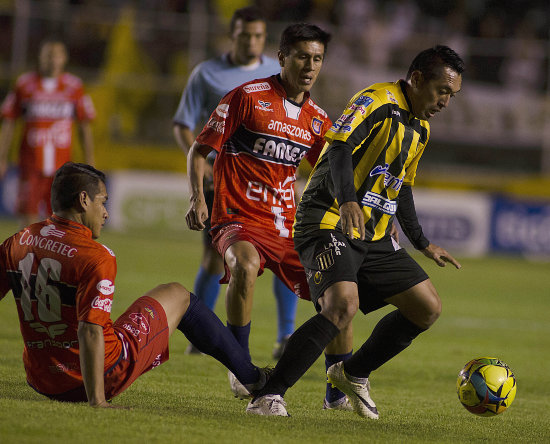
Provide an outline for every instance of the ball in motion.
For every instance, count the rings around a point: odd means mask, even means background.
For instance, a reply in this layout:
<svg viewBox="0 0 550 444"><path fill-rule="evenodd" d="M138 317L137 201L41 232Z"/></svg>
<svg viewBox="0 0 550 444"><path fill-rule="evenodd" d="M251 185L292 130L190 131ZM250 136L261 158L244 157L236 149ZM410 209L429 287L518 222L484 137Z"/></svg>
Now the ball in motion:
<svg viewBox="0 0 550 444"><path fill-rule="evenodd" d="M515 398L516 390L516 382L515 377L509 366L497 358L487 357L483 357L469 361L460 372L457 379L457 391L458 397L463 406L470 412L482 416L495 416L505 411L511 404Z"/></svg>

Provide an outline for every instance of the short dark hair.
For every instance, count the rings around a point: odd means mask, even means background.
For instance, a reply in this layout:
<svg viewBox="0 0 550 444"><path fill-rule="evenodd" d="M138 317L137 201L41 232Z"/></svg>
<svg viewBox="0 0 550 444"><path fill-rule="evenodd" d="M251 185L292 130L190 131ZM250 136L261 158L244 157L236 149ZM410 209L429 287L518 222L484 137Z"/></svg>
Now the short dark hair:
<svg viewBox="0 0 550 444"><path fill-rule="evenodd" d="M79 196L82 191L86 191L92 200L100 192L100 182L105 183L106 177L104 173L89 165L81 163L67 162L56 171L51 190L51 204L53 211L67 210L75 206Z"/></svg>
<svg viewBox="0 0 550 444"><path fill-rule="evenodd" d="M312 24L304 23L297 23L289 26L282 32L279 49L280 51L285 57L289 54L292 47L295 43L303 41L316 41L321 42L324 46L324 52L326 53L328 44L331 38L331 34Z"/></svg>
<svg viewBox="0 0 550 444"><path fill-rule="evenodd" d="M447 46L441 45L437 45L419 53L412 62L409 68L406 79L409 80L413 71L420 71L426 80L431 80L439 75L439 68L442 66L447 66L459 74L461 74L465 71L464 63L460 56L453 50Z"/></svg>
<svg viewBox="0 0 550 444"><path fill-rule="evenodd" d="M242 8L236 10L233 15L230 22L230 32L233 33L237 20L241 20L246 23L250 22L259 21L266 22L265 16L259 8L255 6L250 6Z"/></svg>

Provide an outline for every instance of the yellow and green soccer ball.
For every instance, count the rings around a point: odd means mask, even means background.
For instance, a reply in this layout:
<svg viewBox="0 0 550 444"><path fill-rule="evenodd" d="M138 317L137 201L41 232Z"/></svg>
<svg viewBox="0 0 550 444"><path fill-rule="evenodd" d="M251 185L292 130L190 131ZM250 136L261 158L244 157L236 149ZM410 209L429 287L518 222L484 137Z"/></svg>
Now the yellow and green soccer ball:
<svg viewBox="0 0 550 444"><path fill-rule="evenodd" d="M460 372L457 379L457 391L458 397L463 406L470 412L482 416L495 416L505 411L511 404L515 398L516 390L516 381L513 373L507 364L496 358L488 357L483 357L469 361Z"/></svg>

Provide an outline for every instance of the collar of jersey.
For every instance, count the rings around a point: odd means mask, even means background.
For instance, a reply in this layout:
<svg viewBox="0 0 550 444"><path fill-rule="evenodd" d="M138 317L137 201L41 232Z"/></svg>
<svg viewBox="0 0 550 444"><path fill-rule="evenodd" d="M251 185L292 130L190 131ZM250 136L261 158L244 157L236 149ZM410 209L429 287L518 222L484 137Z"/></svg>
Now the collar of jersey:
<svg viewBox="0 0 550 444"><path fill-rule="evenodd" d="M77 230L83 230L83 235L90 238L92 237L92 231L87 227L81 224L71 220L52 214L48 220L48 222L64 226L66 228Z"/></svg>
<svg viewBox="0 0 550 444"><path fill-rule="evenodd" d="M310 95L309 91L304 93L304 101L300 104L295 102L287 98L287 94L284 88L280 74L276 74L268 78L270 79L273 87L282 97L298 107L302 107L306 102L308 98L309 100Z"/></svg>
<svg viewBox="0 0 550 444"><path fill-rule="evenodd" d="M410 101L406 92L406 83L404 80L400 80L396 82L398 85L398 90L401 91L403 97L398 101L403 102L405 102L407 106L407 110L412 116L412 106Z"/></svg>

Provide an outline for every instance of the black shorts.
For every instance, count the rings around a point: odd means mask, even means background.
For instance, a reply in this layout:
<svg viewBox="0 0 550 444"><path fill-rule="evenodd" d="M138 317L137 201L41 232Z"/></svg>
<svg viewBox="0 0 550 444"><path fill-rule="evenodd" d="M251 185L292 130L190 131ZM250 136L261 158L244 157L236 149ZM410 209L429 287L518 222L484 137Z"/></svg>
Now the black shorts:
<svg viewBox="0 0 550 444"><path fill-rule="evenodd" d="M338 231L326 230L318 230L312 235L294 239L301 262L304 266L312 300L317 310L320 311L318 300L324 293L327 288L338 282L347 281L357 283L360 303L359 309L365 314L387 305L385 299L402 292L427 279L429 277L416 261L389 236L379 241L368 242L355 239L351 240Z"/></svg>

